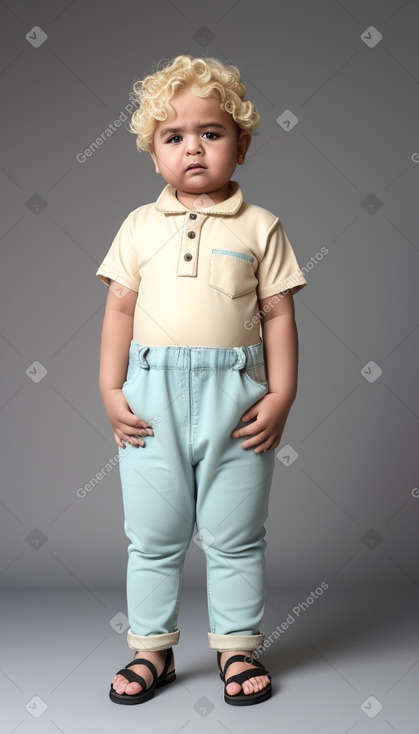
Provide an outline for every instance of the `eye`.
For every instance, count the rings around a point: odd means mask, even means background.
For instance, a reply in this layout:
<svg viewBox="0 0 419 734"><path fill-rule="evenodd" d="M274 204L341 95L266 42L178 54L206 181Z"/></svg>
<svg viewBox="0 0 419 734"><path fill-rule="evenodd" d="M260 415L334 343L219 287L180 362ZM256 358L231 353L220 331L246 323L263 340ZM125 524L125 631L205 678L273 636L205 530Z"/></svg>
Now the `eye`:
<svg viewBox="0 0 419 734"><path fill-rule="evenodd" d="M172 136L166 141L169 143L173 142L176 143L180 142L181 138L182 139L180 135L176 134Z"/></svg>
<svg viewBox="0 0 419 734"><path fill-rule="evenodd" d="M209 131L204 133L202 134L204 135L206 135L213 136L209 138L210 140L219 138L220 136L220 135L214 132Z"/></svg>

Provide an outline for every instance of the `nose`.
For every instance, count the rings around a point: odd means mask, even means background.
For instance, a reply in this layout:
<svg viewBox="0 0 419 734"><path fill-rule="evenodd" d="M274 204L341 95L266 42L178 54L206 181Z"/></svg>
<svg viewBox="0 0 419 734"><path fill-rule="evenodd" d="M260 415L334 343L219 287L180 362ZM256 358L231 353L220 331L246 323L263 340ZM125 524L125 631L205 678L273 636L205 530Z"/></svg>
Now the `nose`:
<svg viewBox="0 0 419 734"><path fill-rule="evenodd" d="M192 139L187 142L186 147L186 153L192 155L201 154L203 149L201 140L199 138L197 139Z"/></svg>

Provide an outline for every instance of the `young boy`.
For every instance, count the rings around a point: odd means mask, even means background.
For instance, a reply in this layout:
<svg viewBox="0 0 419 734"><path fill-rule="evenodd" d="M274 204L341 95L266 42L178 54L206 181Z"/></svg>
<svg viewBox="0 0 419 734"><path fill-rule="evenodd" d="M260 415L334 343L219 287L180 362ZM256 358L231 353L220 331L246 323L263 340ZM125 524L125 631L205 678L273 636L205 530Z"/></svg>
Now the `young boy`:
<svg viewBox="0 0 419 734"><path fill-rule="evenodd" d="M150 152L156 170L167 184L155 203L140 206L126 217L96 275L109 286L102 331L99 387L119 450L126 534L129 539L127 576L128 646L138 654L114 676L110 691L111 701L126 704L143 703L176 677L172 646L178 643L180 632L177 626L185 556L196 525L206 558L210 649L215 649L226 702L237 706L258 703L271 696L270 672L252 654L263 642L260 625L264 611L265 571L265 527L275 454L297 389L298 343L292 294L307 285L280 220L264 208L244 203L240 185L231 179L237 164L243 164L259 116L253 102L243 100L246 91L237 68L210 58L198 59L183 54L133 86L141 105L132 117L131 129L137 136L137 148Z"/></svg>

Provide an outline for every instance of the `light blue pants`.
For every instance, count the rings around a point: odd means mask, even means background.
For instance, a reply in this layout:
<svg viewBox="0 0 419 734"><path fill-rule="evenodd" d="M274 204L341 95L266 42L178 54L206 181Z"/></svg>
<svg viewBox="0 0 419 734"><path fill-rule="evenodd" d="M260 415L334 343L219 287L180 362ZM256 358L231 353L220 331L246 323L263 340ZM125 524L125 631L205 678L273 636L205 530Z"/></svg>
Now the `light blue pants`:
<svg viewBox="0 0 419 734"><path fill-rule="evenodd" d="M208 609L210 630L208 634L210 648L220 650L255 650L265 639L260 627L264 609L265 583L265 527L274 463L274 450L257 453L241 447L244 437L232 439L231 432L248 424L241 421L241 415L268 392L262 342L250 346L227 348L176 346L149 347L131 340L127 376L122 391L133 413L153 425L154 435L143 437L147 446L119 448L119 462L125 520L124 529L129 540L127 573L128 645L135 650L161 650L178 643L180 633L177 622L182 587L184 559L193 535L195 521L198 535L193 538L206 555Z"/></svg>

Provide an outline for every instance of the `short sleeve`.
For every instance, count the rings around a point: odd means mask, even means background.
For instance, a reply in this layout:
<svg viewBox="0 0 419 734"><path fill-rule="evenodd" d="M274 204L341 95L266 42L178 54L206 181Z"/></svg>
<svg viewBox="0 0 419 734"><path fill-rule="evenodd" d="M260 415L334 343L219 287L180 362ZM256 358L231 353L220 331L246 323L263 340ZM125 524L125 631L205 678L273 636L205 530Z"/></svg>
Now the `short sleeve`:
<svg viewBox="0 0 419 734"><path fill-rule="evenodd" d="M110 279L120 283L131 290L138 292L141 279L139 275L138 256L138 252L135 243L132 230L132 211L126 218L120 227L112 243L110 248L103 261L97 270L96 274L106 285L110 286Z"/></svg>
<svg viewBox="0 0 419 734"><path fill-rule="evenodd" d="M259 300L288 290L293 294L302 289L307 283L303 273L300 268L293 249L279 219L276 218L268 229L263 257L259 262L257 273L258 282L257 295Z"/></svg>

